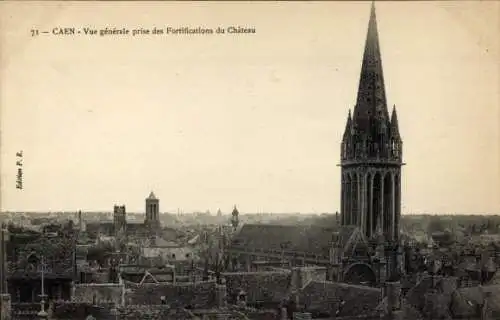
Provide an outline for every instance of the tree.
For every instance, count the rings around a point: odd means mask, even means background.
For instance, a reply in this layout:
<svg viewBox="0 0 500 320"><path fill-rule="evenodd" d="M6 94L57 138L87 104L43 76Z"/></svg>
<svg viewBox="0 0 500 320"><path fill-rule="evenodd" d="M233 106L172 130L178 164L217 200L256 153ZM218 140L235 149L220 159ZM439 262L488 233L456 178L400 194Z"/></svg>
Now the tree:
<svg viewBox="0 0 500 320"><path fill-rule="evenodd" d="M430 234L437 232L444 232L446 226L440 218L441 217L433 216L429 222L427 228L427 232Z"/></svg>

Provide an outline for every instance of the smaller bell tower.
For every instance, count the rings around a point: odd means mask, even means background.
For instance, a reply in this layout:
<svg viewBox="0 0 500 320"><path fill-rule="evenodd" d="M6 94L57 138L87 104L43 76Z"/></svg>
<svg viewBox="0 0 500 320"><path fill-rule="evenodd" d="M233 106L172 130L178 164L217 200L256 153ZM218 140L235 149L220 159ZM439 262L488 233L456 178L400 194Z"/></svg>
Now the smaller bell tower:
<svg viewBox="0 0 500 320"><path fill-rule="evenodd" d="M155 196L154 192L151 192L145 201L146 205L145 216L145 224L150 228L155 229L159 229L160 227L159 210L159 199Z"/></svg>

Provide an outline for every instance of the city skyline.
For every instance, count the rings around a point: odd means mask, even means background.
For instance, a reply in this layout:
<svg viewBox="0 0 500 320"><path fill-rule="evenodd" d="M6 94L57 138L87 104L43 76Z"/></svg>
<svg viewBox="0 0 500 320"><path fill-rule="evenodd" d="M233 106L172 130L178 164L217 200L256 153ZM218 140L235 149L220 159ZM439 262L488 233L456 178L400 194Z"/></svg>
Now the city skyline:
<svg viewBox="0 0 500 320"><path fill-rule="evenodd" d="M113 204L124 204L129 212L144 212L144 200L152 190L160 200L160 212L218 210L228 214L235 203L241 212L274 212L333 213L340 210L340 145L348 111L354 108L371 2L283 3L232 4L228 3L193 4L167 3L152 7L134 2L134 15L126 5L86 4L29 5L3 2L1 35L6 47L2 49L2 160L1 211L112 211ZM389 108L396 104L404 144L402 184L402 214L415 213L500 213L500 183L498 33L488 27L498 22L499 3L426 2L384 3L376 3L382 59ZM228 36L179 36L166 38L74 37L31 37L29 31L35 24L49 29L55 26L150 26L164 24L214 27L236 25L255 27L256 33ZM16 153L23 150L23 190L16 189ZM221 8L232 13L223 16Z"/></svg>

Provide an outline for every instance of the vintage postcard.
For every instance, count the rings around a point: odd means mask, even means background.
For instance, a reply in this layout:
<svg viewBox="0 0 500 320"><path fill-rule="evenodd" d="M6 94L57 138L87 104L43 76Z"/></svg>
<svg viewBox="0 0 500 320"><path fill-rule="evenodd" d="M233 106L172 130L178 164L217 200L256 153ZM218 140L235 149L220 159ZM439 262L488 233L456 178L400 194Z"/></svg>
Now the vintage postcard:
<svg viewBox="0 0 500 320"><path fill-rule="evenodd" d="M500 319L500 23L500 1L257 1L4 1L0 3L0 298L1 320L42 319L366 319Z"/></svg>

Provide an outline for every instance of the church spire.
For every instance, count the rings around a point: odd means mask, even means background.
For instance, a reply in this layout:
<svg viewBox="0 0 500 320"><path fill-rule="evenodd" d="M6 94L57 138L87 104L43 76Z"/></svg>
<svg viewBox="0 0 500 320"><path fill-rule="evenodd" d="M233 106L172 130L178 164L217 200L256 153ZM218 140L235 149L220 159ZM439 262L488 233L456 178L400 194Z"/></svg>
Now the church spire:
<svg viewBox="0 0 500 320"><path fill-rule="evenodd" d="M384 124L389 120L382 67L382 63L380 49L375 7L374 2L372 2L370 16L364 50L359 82L358 93L353 120L357 127L363 132L368 133L376 128L373 127L373 123Z"/></svg>

